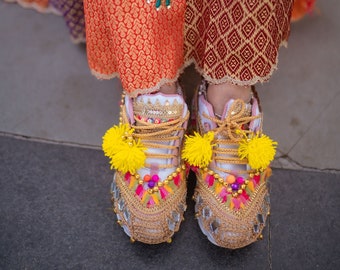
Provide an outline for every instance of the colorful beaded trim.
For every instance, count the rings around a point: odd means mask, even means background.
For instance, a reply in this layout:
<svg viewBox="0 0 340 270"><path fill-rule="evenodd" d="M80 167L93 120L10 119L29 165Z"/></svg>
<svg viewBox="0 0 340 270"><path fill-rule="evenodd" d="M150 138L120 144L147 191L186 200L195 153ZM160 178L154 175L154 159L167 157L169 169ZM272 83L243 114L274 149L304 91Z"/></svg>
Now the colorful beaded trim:
<svg viewBox="0 0 340 270"><path fill-rule="evenodd" d="M154 118L146 117L139 115L135 116L140 120L147 123L157 124L169 122L175 119L168 119Z"/></svg>
<svg viewBox="0 0 340 270"><path fill-rule="evenodd" d="M224 179L218 174L207 168L201 169L195 168L194 171L202 175L202 179L211 191L212 190L216 194L218 199L224 204L231 209L238 210L243 209L247 203L250 199L251 195L259 184L265 182L271 173L271 169L269 167L262 172L250 173L248 178L237 176L230 174Z"/></svg>
<svg viewBox="0 0 340 270"><path fill-rule="evenodd" d="M181 165L183 166L178 167L175 172L170 175L162 182L160 178L157 174L150 175L146 174L142 180L139 174L132 174L128 171L124 176L125 181L129 188L129 189L134 191L137 198L139 198L142 204L149 208L150 208L156 205L159 205L162 200L165 200L178 189L182 181L186 179L186 176L189 170L185 165Z"/></svg>

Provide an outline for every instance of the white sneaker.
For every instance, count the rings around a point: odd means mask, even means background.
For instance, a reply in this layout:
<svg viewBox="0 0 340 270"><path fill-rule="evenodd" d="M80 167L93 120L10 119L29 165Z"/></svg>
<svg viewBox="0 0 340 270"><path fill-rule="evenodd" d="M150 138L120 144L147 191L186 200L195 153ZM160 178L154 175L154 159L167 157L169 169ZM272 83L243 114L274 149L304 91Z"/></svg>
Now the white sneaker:
<svg viewBox="0 0 340 270"><path fill-rule="evenodd" d="M262 133L262 118L257 99L253 96L250 103L246 104L241 100L230 100L226 105L221 118L215 116L212 105L206 100L206 84L204 81L200 86L194 108L196 115L197 133L193 136L187 136L182 156L191 166L197 175L197 183L194 196L196 202L195 209L199 225L202 231L212 243L219 246L232 249L243 247L262 237L261 232L264 227L270 209L269 196L266 183L271 171L269 165L275 154L275 143ZM199 156L199 152L206 153ZM201 150L196 152L196 148Z"/></svg>
<svg viewBox="0 0 340 270"><path fill-rule="evenodd" d="M103 150L110 157L112 166L116 170L111 190L114 208L118 218L118 222L133 241L138 241L150 244L155 244L163 242L170 242L174 232L178 231L186 206L186 178L188 170L181 160L179 154L182 148L182 140L186 129L189 112L181 94L169 95L158 93L139 96L134 100L125 95L122 100L120 121L122 126L129 130L126 134L128 143L142 149L133 157L145 155L141 166L134 167L134 164L140 163L139 159L130 166L129 159L125 157L131 154L128 149L123 153L110 153L110 145L115 147L115 142L110 140L110 129L104 137ZM121 155L125 158L120 167L114 160Z"/></svg>

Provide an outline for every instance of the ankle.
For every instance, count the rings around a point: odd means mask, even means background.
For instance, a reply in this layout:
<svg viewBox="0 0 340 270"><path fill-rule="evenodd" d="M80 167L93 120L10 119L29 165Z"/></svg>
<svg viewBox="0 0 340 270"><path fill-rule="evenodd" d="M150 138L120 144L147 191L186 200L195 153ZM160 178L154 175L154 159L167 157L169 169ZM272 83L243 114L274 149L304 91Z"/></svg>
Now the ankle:
<svg viewBox="0 0 340 270"><path fill-rule="evenodd" d="M240 99L247 103L250 101L251 97L251 86L241 86L235 85L228 83L224 83L222 84L218 84L214 85L212 84L208 86L207 95L207 99L208 101L213 107L215 114L220 115L223 113L225 106L226 103L232 99Z"/></svg>
<svg viewBox="0 0 340 270"><path fill-rule="evenodd" d="M159 92L163 93L164 94L176 94L177 92L177 90L176 83L174 82L170 83L167 83L161 86L159 90Z"/></svg>

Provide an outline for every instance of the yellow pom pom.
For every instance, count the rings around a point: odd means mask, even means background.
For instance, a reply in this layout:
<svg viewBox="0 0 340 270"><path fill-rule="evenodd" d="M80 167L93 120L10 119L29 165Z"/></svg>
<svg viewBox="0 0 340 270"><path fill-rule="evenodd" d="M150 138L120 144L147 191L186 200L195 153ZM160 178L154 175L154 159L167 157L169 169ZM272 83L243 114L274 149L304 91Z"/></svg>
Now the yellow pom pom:
<svg viewBox="0 0 340 270"><path fill-rule="evenodd" d="M117 152L113 155L110 162L112 166L111 165L111 169L113 168L124 173L129 172L134 174L137 170L143 166L146 158L145 152L143 152L147 149L141 144L139 140L136 142L137 141L132 141L130 145L130 143L125 143L119 146L118 148L119 148Z"/></svg>
<svg viewBox="0 0 340 270"><path fill-rule="evenodd" d="M269 166L270 162L274 159L276 151L277 142L271 140L268 136L264 135L257 135L259 134L251 136L251 138L244 138L240 143L238 150L238 154L241 159L247 159L249 164L252 169L264 169Z"/></svg>
<svg viewBox="0 0 340 270"><path fill-rule="evenodd" d="M118 126L114 126L107 130L103 137L102 149L103 149L105 156L112 158L113 155L118 151L119 147L120 146L125 143L127 139L127 135L131 135L134 129L130 129L129 125L127 124L121 124Z"/></svg>
<svg viewBox="0 0 340 270"><path fill-rule="evenodd" d="M134 130L130 128L128 124L123 125L115 126L111 128L107 131L103 137L103 142L102 146L105 156L108 156L110 159L111 169L115 169L124 173L129 172L134 173L143 166L146 158L145 151L146 149L140 141L141 140L134 140L132 136Z"/></svg>
<svg viewBox="0 0 340 270"><path fill-rule="evenodd" d="M212 142L214 138L214 132L208 132L202 136L195 131L193 136L186 136L184 147L182 153L182 158L187 161L191 165L201 167L206 167L211 162L212 156L212 147L215 145Z"/></svg>

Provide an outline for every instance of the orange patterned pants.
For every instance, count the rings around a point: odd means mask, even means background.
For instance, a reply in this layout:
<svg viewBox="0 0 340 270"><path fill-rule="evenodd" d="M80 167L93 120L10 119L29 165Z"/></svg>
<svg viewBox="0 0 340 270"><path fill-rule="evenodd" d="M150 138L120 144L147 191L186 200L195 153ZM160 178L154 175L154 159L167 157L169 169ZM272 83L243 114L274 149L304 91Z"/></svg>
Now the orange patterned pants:
<svg viewBox="0 0 340 270"><path fill-rule="evenodd" d="M155 91L163 83L176 80L183 62L184 55L183 50L185 0L173 1L170 9L162 8L157 12L153 4L147 4L146 0L88 0L84 1L86 24L86 33L88 62L93 74L102 79L110 78L119 75L124 90L135 95Z"/></svg>

